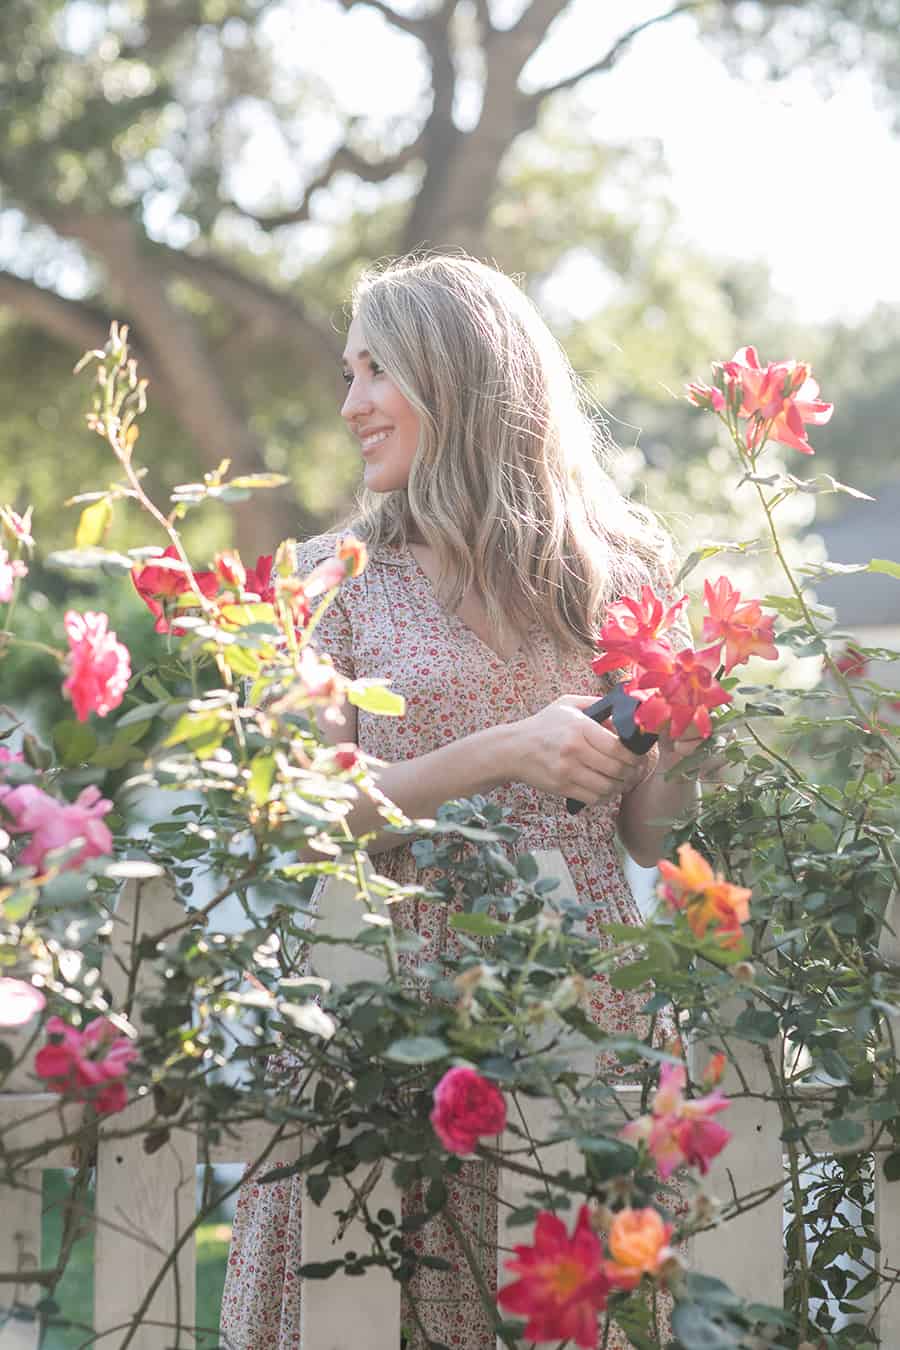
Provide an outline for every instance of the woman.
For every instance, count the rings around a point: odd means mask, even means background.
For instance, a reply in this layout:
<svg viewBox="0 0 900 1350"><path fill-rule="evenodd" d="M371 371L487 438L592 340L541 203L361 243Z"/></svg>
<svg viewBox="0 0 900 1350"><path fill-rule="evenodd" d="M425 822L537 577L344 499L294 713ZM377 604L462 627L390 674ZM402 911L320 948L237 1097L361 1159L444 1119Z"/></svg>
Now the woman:
<svg viewBox="0 0 900 1350"><path fill-rule="evenodd" d="M370 561L362 576L343 585L316 635L340 671L350 678L381 677L407 699L405 718L378 718L348 706L337 735L382 762L375 772L381 789L410 817L431 817L445 800L482 793L501 803L521 830L519 850L560 850L589 917L588 924L640 920L614 842L615 831L638 864L655 863L670 820L689 804L695 785L667 774L692 746L663 742L642 759L629 752L611 729L582 715L605 687L589 665L606 604L649 583L664 587L670 571L670 540L648 513L624 501L599 463L598 430L582 409L573 370L532 304L509 277L461 256L405 259L363 277L355 292L343 363L347 394L341 413L360 446L365 490L352 528L367 541ZM221 1326L228 1344L242 1350L285 1350L299 1346L299 1256L301 1178L243 1190L236 1215ZM427 1251L450 1258L454 1273L424 1271L413 1284L415 1300L431 1339L468 1350L494 1350L490 1320L445 1221L437 1215L420 1237ZM496 1206L481 1163L470 1163L451 1197L457 1217L479 1246L496 1230ZM636 1032L642 998L595 982L592 1018L610 1031ZM427 939L416 964L450 948L446 908L409 905L398 921ZM418 879L411 849L386 832L374 838L379 870L405 884ZM297 566L302 575L335 551L336 536L324 535L301 546ZM378 829L380 818L369 800L360 800L349 819L355 834ZM589 809L568 815L565 798L581 799Z"/></svg>

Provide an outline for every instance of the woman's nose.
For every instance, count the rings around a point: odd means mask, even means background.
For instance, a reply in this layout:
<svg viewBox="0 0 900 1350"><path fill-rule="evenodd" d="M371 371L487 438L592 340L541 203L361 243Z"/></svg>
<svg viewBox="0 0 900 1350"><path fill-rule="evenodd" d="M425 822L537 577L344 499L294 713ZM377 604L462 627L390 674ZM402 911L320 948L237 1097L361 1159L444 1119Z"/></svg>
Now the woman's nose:
<svg viewBox="0 0 900 1350"><path fill-rule="evenodd" d="M367 398L354 381L348 389L345 400L341 409L341 416L347 421L351 423L358 418L371 413L373 407L371 399Z"/></svg>

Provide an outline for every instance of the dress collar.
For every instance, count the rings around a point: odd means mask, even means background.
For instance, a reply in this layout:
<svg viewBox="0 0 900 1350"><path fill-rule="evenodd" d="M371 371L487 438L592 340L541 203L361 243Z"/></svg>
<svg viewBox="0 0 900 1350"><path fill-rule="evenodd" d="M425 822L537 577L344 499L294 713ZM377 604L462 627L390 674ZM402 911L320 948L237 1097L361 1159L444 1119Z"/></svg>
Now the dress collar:
<svg viewBox="0 0 900 1350"><path fill-rule="evenodd" d="M371 549L368 556L371 561L381 565L404 568L415 566L415 561L412 556L407 550L394 545L380 545Z"/></svg>

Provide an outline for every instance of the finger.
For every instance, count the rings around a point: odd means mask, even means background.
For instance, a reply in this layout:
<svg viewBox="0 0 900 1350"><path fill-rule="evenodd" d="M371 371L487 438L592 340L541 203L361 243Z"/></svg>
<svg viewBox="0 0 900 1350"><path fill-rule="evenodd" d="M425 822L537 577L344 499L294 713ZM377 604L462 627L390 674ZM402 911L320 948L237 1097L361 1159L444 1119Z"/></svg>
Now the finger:
<svg viewBox="0 0 900 1350"><path fill-rule="evenodd" d="M581 766L570 776L568 789L564 795L577 797L581 801L593 802L621 794L626 788L626 781L599 771L593 770L586 766Z"/></svg>
<svg viewBox="0 0 900 1350"><path fill-rule="evenodd" d="M575 707L581 710L591 706L598 701L601 696L598 694L590 695L568 694L560 697L558 703L565 706Z"/></svg>
<svg viewBox="0 0 900 1350"><path fill-rule="evenodd" d="M596 724L585 718L585 726L582 733L584 738L593 749L607 756L615 763L622 766L638 764L640 757L636 755L623 744L615 731L602 724Z"/></svg>

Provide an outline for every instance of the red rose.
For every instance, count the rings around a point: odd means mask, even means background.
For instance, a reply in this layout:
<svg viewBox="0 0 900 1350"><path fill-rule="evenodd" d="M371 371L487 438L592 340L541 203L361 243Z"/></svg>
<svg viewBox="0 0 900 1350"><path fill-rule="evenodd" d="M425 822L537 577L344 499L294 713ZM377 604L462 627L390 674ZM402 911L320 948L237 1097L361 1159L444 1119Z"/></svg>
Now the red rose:
<svg viewBox="0 0 900 1350"><path fill-rule="evenodd" d="M151 563L143 566L135 566L132 570L132 580L138 594L156 618L155 631L161 633L170 632L166 609L174 609L177 598L192 588L189 581L181 567L178 552L174 545L169 545L160 558L176 560L180 567L174 568ZM219 590L219 581L214 571L192 572L194 583L205 597L210 598Z"/></svg>
<svg viewBox="0 0 900 1350"><path fill-rule="evenodd" d="M496 1135L505 1128L507 1116L505 1099L497 1087L470 1068L459 1066L451 1069L443 1076L434 1091L434 1108L430 1115L430 1120L441 1142L448 1151L462 1155L470 1153L476 1148L479 1137Z"/></svg>

